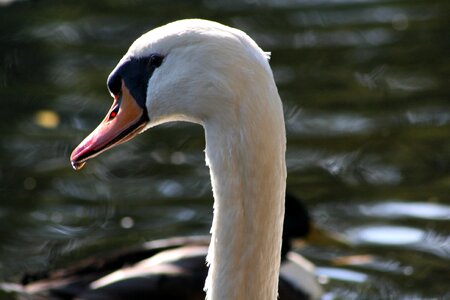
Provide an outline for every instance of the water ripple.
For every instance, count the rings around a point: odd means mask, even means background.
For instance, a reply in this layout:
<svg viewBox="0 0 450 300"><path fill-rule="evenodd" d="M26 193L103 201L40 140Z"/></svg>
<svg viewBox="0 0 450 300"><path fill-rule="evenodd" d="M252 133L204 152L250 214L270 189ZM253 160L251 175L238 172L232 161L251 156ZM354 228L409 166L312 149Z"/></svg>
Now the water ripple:
<svg viewBox="0 0 450 300"><path fill-rule="evenodd" d="M341 268L325 267L318 267L317 266L316 271L319 276L325 276L331 279L345 281L360 283L364 282L368 279L368 275L367 275L363 273L350 270Z"/></svg>
<svg viewBox="0 0 450 300"><path fill-rule="evenodd" d="M404 245L418 243L423 241L425 236L425 232L423 230L415 228L401 226L377 225L368 226L353 228L347 232L348 236L353 242L358 243L374 244L389 245L397 245L395 246Z"/></svg>
<svg viewBox="0 0 450 300"><path fill-rule="evenodd" d="M408 217L415 218L439 220L450 220L450 206L444 204L419 202L410 202L390 201L381 203L366 205L361 205L359 209L361 213L366 215L387 218L403 218Z"/></svg>
<svg viewBox="0 0 450 300"><path fill-rule="evenodd" d="M346 134L368 133L376 127L376 122L375 122L369 118L359 115L346 113L337 113L331 114L318 111L317 112L295 109L295 113L288 115L286 121L287 125L287 129L293 133L308 135L325 135L330 136Z"/></svg>

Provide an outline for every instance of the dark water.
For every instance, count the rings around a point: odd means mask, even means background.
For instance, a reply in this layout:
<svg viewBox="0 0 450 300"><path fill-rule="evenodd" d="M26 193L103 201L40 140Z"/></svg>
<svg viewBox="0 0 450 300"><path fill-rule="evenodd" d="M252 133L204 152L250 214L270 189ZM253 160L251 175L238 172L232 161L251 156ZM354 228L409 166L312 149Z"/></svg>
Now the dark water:
<svg viewBox="0 0 450 300"><path fill-rule="evenodd" d="M16 280L22 272L62 265L94 253L151 239L178 235L207 233L210 227L212 204L208 170L204 162L204 136L200 126L180 124L159 127L95 159L82 172L73 172L67 159L71 150L100 121L112 101L105 87L106 77L134 39L147 30L177 19L199 17L215 20L244 30L272 55L271 63L284 104L288 133L288 190L304 198L320 229L342 236L348 243L312 242L300 251L316 264L326 292L324 299L450 299L450 24L450 6L447 0L413 1L302 0L294 1L198 1L76 1L21 1L0 7L0 134L0 280Z"/></svg>

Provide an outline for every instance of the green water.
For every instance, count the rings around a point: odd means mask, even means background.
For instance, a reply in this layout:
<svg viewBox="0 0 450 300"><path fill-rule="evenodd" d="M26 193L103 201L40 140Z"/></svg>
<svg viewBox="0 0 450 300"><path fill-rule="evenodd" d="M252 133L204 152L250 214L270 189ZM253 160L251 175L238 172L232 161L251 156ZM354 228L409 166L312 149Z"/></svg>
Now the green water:
<svg viewBox="0 0 450 300"><path fill-rule="evenodd" d="M148 30L174 20L195 17L211 19L246 31L264 50L272 52L271 63L284 104L288 139L288 190L304 198L319 228L331 234L339 234L350 244L312 243L298 251L315 263L326 293L323 299L450 299L450 21L449 1L354 1L350 0L290 1L168 1L78 1L22 1L0 6L0 221L0 280L16 281L23 272L62 265L94 253L151 239L190 234L206 234L209 230L212 214L212 199L209 173L204 161L204 139L202 127L185 124L173 124L159 127L93 160L79 173L71 169L68 158L71 151L101 120L112 102L105 85L107 76L133 40Z"/></svg>

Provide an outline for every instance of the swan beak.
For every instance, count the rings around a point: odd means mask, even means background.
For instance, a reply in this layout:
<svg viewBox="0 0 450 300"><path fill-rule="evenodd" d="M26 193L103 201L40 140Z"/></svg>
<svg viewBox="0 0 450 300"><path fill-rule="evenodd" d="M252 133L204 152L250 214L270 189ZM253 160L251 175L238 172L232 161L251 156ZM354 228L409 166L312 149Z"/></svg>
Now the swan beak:
<svg viewBox="0 0 450 300"><path fill-rule="evenodd" d="M131 139L142 131L148 121L148 116L145 109L139 106L123 82L122 83L122 91L119 95L115 97L113 104L105 118L94 131L79 144L73 151L70 158L72 166L75 170L81 169L88 160L113 147Z"/></svg>

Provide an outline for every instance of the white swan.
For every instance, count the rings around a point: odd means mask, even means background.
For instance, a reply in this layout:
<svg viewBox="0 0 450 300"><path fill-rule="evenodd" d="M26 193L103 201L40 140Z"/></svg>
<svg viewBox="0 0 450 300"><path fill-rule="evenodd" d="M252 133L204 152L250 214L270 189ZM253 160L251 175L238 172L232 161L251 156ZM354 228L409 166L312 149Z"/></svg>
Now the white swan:
<svg viewBox="0 0 450 300"><path fill-rule="evenodd" d="M214 216L211 231L212 235L207 258L209 269L205 287L208 299L277 299L286 174L285 157L286 139L282 105L266 55L253 40L242 31L206 20L182 20L155 29L145 34L135 41L108 78L108 87L114 99L114 104L103 121L71 154L72 165L77 169L81 168L87 160L114 146L126 141L147 129L162 123L174 121L187 121L200 124L205 128L206 144L206 162L210 169L214 198Z"/></svg>

